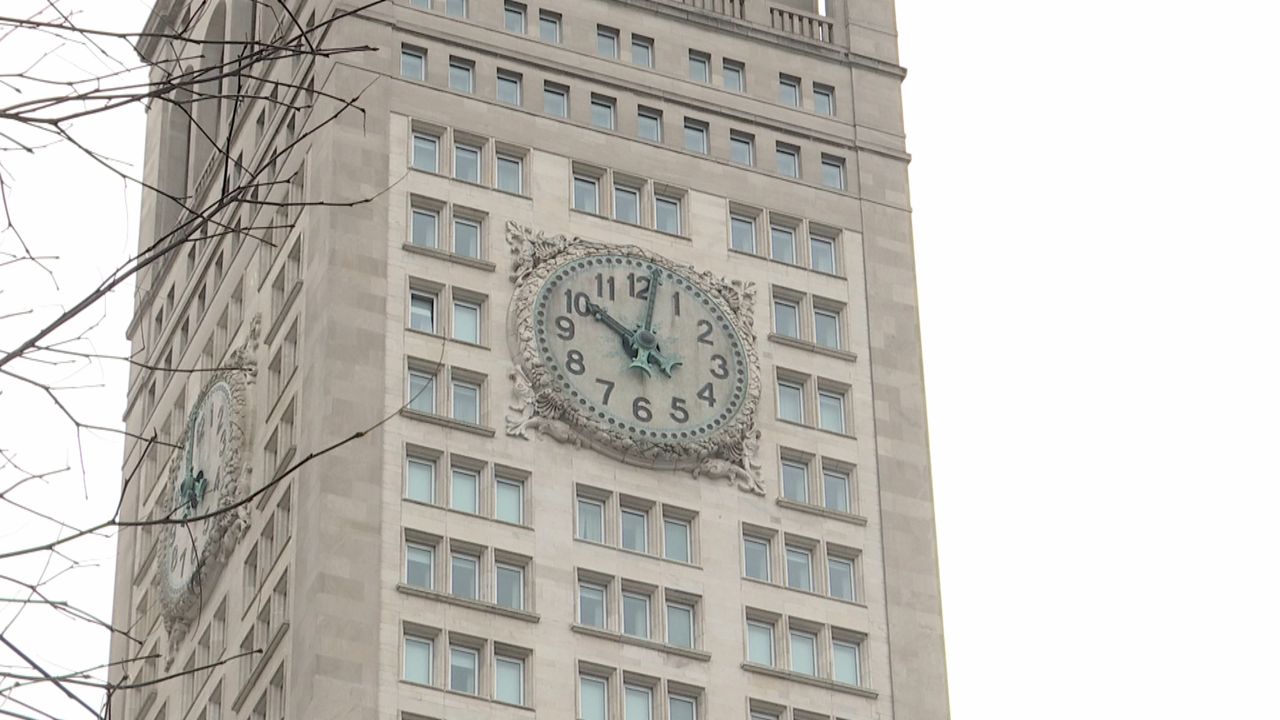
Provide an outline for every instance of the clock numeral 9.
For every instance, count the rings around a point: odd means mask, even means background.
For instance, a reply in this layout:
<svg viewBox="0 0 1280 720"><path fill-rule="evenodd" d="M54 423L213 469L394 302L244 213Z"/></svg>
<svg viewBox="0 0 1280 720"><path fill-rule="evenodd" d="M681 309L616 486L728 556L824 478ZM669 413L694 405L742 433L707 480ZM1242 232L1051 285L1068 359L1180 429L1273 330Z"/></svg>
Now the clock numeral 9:
<svg viewBox="0 0 1280 720"><path fill-rule="evenodd" d="M700 319L696 322L699 333L697 337L697 341L702 344L711 345L715 345L710 338L712 334L714 327L712 323L705 319Z"/></svg>
<svg viewBox="0 0 1280 720"><path fill-rule="evenodd" d="M590 297L584 292L575 292L571 289L566 289L564 294L566 301L566 313L572 313L576 312L579 315L585 317L590 315Z"/></svg>
<svg viewBox="0 0 1280 720"><path fill-rule="evenodd" d="M570 340L574 338L576 333L575 325L571 318L563 315L557 317L555 321L555 325L557 329L557 337L563 340Z"/></svg>
<svg viewBox="0 0 1280 720"><path fill-rule="evenodd" d="M642 422L647 422L651 421L653 416L648 399L642 396L637 396L632 404L632 413L635 418Z"/></svg>
<svg viewBox="0 0 1280 720"><path fill-rule="evenodd" d="M689 419L690 415L686 407L686 402L683 398L673 397L671 400L671 411L669 415L673 421L680 423L686 423Z"/></svg>
<svg viewBox="0 0 1280 720"><path fill-rule="evenodd" d="M567 354L567 359L565 363L565 367L571 374L578 375L582 375L585 371L585 360L582 352L575 350L569 350Z"/></svg>
<svg viewBox="0 0 1280 720"><path fill-rule="evenodd" d="M713 366L710 372L713 377L717 379L724 379L728 377L729 372L726 358L719 354L714 354L711 358Z"/></svg>

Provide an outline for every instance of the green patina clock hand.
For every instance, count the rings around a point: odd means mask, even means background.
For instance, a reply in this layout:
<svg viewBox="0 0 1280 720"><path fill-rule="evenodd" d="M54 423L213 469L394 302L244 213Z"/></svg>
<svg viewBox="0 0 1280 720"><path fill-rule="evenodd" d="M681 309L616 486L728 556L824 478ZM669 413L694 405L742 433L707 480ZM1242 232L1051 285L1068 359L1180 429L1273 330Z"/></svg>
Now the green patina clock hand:
<svg viewBox="0 0 1280 720"><path fill-rule="evenodd" d="M615 318L603 307L593 302L589 302L587 308L592 315L612 330L637 351L637 358L633 358L629 366L640 369L647 374L652 374L647 363L641 364L636 364L642 349L646 358L651 357L656 360L664 373L670 376L672 369L682 363L667 358L661 352L656 350L656 338L652 333L645 330L637 331L630 330ZM647 333L647 338L641 335Z"/></svg>
<svg viewBox="0 0 1280 720"><path fill-rule="evenodd" d="M630 367L640 368L648 372L648 367L651 357L658 362L663 372L668 376L679 362L665 358L657 349L657 337L652 331L652 322L658 286L662 283L659 271L656 267L651 269L649 276L650 280L644 323L632 334L631 343L635 351L635 355L631 362Z"/></svg>

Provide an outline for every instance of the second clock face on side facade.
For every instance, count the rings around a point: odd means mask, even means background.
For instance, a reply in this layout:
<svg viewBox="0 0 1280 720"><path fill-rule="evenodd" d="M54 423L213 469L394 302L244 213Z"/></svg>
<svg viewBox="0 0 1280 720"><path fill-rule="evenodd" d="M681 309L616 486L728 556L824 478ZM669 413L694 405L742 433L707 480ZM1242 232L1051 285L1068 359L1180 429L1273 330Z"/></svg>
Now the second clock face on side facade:
<svg viewBox="0 0 1280 720"><path fill-rule="evenodd" d="M627 433L639 441L677 444L701 440L730 424L745 403L749 366L742 340L725 310L691 277L639 257L603 254L577 258L552 272L537 293L533 315L538 353L564 400L599 424Z"/></svg>

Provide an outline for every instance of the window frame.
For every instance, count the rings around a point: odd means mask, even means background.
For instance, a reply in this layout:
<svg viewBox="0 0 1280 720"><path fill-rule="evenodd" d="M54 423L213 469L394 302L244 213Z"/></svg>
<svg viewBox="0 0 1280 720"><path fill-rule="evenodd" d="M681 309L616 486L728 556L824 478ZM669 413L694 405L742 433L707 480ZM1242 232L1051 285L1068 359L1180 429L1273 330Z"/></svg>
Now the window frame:
<svg viewBox="0 0 1280 720"><path fill-rule="evenodd" d="M652 639L652 594L643 592L624 590L621 594L621 631L623 635L643 639ZM639 617L643 619L643 633L632 632L628 630L629 622L632 619L629 614L629 601L633 606L634 611L634 603L642 603L643 612Z"/></svg>
<svg viewBox="0 0 1280 720"><path fill-rule="evenodd" d="M775 622L747 617L746 646L746 656L747 662L776 668L778 660L776 629ZM763 663L754 656L753 649L758 647L753 640L752 632L753 628L760 634L754 637L762 639L766 637L768 641L767 646L769 657L768 663Z"/></svg>
<svg viewBox="0 0 1280 720"><path fill-rule="evenodd" d="M660 232L683 237L683 205L682 198L671 193L657 192L654 196L654 228ZM663 206L674 207L674 215L667 215L674 218L675 224L674 229L667 228L662 226Z"/></svg>
<svg viewBox="0 0 1280 720"><path fill-rule="evenodd" d="M609 625L609 594L607 585L579 578L576 596L577 606L576 618L578 625L600 629L607 629ZM586 590L599 593L600 623L596 624L588 621L584 613L586 605L583 601L583 597Z"/></svg>
<svg viewBox="0 0 1280 720"><path fill-rule="evenodd" d="M595 215L601 215L600 190L601 178L576 172L572 176L571 199L571 206L574 210ZM580 196L579 191L580 186L591 186L591 208L581 207L579 201Z"/></svg>
<svg viewBox="0 0 1280 720"><path fill-rule="evenodd" d="M805 424L807 413L804 383L790 378L781 377L776 380L776 389L777 417L782 420L799 424ZM799 418L791 417L783 413L783 388L795 391L798 404Z"/></svg>
<svg viewBox="0 0 1280 720"><path fill-rule="evenodd" d="M754 167L756 163L755 144L755 140L754 135L740 131L734 130L730 130L730 161L745 167ZM738 157L737 148L745 148L745 159Z"/></svg>
<svg viewBox="0 0 1280 720"><path fill-rule="evenodd" d="M813 83L812 92L814 100L814 112L817 114L833 117L837 116L835 102L835 87L817 82ZM819 97L826 97L826 108L825 110L820 106Z"/></svg>
<svg viewBox="0 0 1280 720"><path fill-rule="evenodd" d="M711 83L711 54L693 49L688 50L688 79L694 82L705 84ZM695 69L700 67L700 72Z"/></svg>
<svg viewBox="0 0 1280 720"><path fill-rule="evenodd" d="M515 107L522 107L523 101L523 74L508 70L500 69L495 72L495 98L498 102ZM515 95L514 100L503 98L502 91L504 83L509 87L515 87Z"/></svg>
<svg viewBox="0 0 1280 720"><path fill-rule="evenodd" d="M620 520L619 546L623 549L646 554L650 554L649 521L650 514L647 510L625 506L620 508L619 516ZM638 527L640 534L640 547L633 547L628 544L628 517L632 518L633 524L638 517L638 525L630 525L633 530Z"/></svg>
<svg viewBox="0 0 1280 720"><path fill-rule="evenodd" d="M781 176L799 180L802 175L801 168L800 151L799 147L778 141L775 146L776 171ZM784 165L784 160L789 159L789 164Z"/></svg>
<svg viewBox="0 0 1280 720"><path fill-rule="evenodd" d="M786 573L786 588L811 592L817 591L813 571L814 549L794 544L786 544L784 550ZM794 577L793 568L793 553L805 558L805 563L804 585L797 582L800 578Z"/></svg>
<svg viewBox="0 0 1280 720"><path fill-rule="evenodd" d="M821 181L823 186L834 190L843 191L847 189L846 163L844 159L836 156L826 154L822 154L820 163L821 171ZM829 182L828 172L835 170L835 184Z"/></svg>
<svg viewBox="0 0 1280 720"><path fill-rule="evenodd" d="M527 33L527 5L511 0L504 1L504 29L515 34L523 35ZM512 29L510 21L513 16L518 16L519 20L519 29Z"/></svg>
<svg viewBox="0 0 1280 720"><path fill-rule="evenodd" d="M419 332L437 335L438 325L439 294L428 290L411 288L409 295L409 329ZM421 310L418 305L419 301L430 306L428 310Z"/></svg>
<svg viewBox="0 0 1280 720"><path fill-rule="evenodd" d="M403 634L402 649L402 670L401 677L404 681L419 685L429 686L433 684L434 668L434 639L426 636L411 632L406 630ZM418 645L421 650L424 645L426 662L425 669L425 679L414 678L409 676L409 647L411 643Z"/></svg>
<svg viewBox="0 0 1280 720"><path fill-rule="evenodd" d="M405 564L404 583L411 587L427 590L434 590L435 560L435 546L421 541L407 540L405 544ZM413 582L410 570L413 563L412 556L414 550L426 554L425 583L419 584Z"/></svg>
<svg viewBox="0 0 1280 720"><path fill-rule="evenodd" d="M684 602L668 598L665 602L666 634L664 639L667 645L691 649L697 647L697 636L696 631L697 625L696 604L688 602ZM680 612L687 612L687 625L689 641L687 645L672 641L672 631L673 627L672 616L672 608L676 608Z"/></svg>
<svg viewBox="0 0 1280 720"><path fill-rule="evenodd" d="M620 58L620 39L621 35L619 30L615 28L599 24L597 24L596 35L596 56L616 60ZM609 42L611 49L607 53L604 43Z"/></svg>
<svg viewBox="0 0 1280 720"><path fill-rule="evenodd" d="M469 94L474 94L475 86L475 62L467 59L454 56L450 56L447 86L452 90ZM465 87L459 87L454 81L459 78L465 79Z"/></svg>
<svg viewBox="0 0 1280 720"><path fill-rule="evenodd" d="M722 58L722 70L723 86L727 91L742 93L746 93L745 63L727 58ZM736 75L737 80L735 84L730 84L729 79L731 74Z"/></svg>
<svg viewBox="0 0 1280 720"><path fill-rule="evenodd" d="M839 434L848 434L848 416L847 393L831 388L819 388L817 393L818 399L818 409L816 421L816 426L820 429ZM839 428L828 427L825 422L825 414L823 406L824 400L836 400L839 404L838 410Z"/></svg>
<svg viewBox="0 0 1280 720"><path fill-rule="evenodd" d="M495 155L495 188L502 191L524 196L524 159L516 154L500 152ZM516 183L514 188L503 186L503 170L504 164L509 167L514 167Z"/></svg>
<svg viewBox="0 0 1280 720"><path fill-rule="evenodd" d="M425 82L427 71L427 52L423 49L402 44L401 49L400 58L399 77L416 82ZM418 64L417 73L406 73L406 61L416 61Z"/></svg>
<svg viewBox="0 0 1280 720"><path fill-rule="evenodd" d="M544 80L543 89L543 112L548 115L565 119L569 117L569 88L564 85ZM553 98L558 98L558 106L553 108L549 102Z"/></svg>
<svg viewBox="0 0 1280 720"><path fill-rule="evenodd" d="M539 12L539 39L545 42L550 42L556 44L562 44L562 14L542 8ZM548 37L547 28L553 28L552 37Z"/></svg>
<svg viewBox="0 0 1280 720"><path fill-rule="evenodd" d="M852 558L844 557L828 553L827 561L828 571L827 583L828 595L833 598L850 602L858 602L858 597L856 573L856 561ZM831 569L836 565L842 565L847 567L848 573L848 585L849 597L844 597L836 593L837 583L833 580L834 574Z"/></svg>
<svg viewBox="0 0 1280 720"><path fill-rule="evenodd" d="M475 468L456 464L450 467L449 484L449 508L456 511L478 516L480 512L480 493L481 471ZM469 495L473 501L473 509L467 509L459 505L458 501L459 495L457 491L458 485L458 478L459 474L471 476L474 480L474 489Z"/></svg>
<svg viewBox="0 0 1280 720"><path fill-rule="evenodd" d="M769 583L774 583L772 569L772 549L773 543L772 539L748 533L743 533L743 576L749 578ZM763 548L762 557L764 561L763 568L763 577L751 574L751 569L746 548L749 542Z"/></svg>
<svg viewBox="0 0 1280 720"><path fill-rule="evenodd" d="M480 601L480 578L482 561L481 554L458 548L451 548L450 552L449 579L449 595L459 598ZM469 588L470 594L458 593L459 584L458 565L459 559L472 563L473 571Z"/></svg>
<svg viewBox="0 0 1280 720"><path fill-rule="evenodd" d="M643 140L650 142L661 143L663 136L662 128L663 122L663 114L661 110L656 109L644 106L639 106L637 110L637 137ZM654 135L650 137L644 134L645 121L652 121L654 130Z"/></svg>
<svg viewBox="0 0 1280 720"><path fill-rule="evenodd" d="M784 106L800 108L803 104L802 89L802 83L801 78L783 73L779 73L778 96L778 102ZM787 97L789 93L794 95L792 98Z"/></svg>
<svg viewBox="0 0 1280 720"><path fill-rule="evenodd" d="M614 131L617 125L617 99L592 92L590 99L591 119L592 127L603 130ZM598 113L605 112L603 119ZM605 122L601 122L602 118Z"/></svg>
<svg viewBox="0 0 1280 720"><path fill-rule="evenodd" d="M683 149L687 151L705 155L709 153L710 145L710 128L707 122L685 117L683 127ZM695 146L691 146L691 132L701 140Z"/></svg>
<svg viewBox="0 0 1280 720"><path fill-rule="evenodd" d="M475 184L482 182L483 176L483 147L478 144L474 145L467 142L455 141L454 145L452 175L454 179ZM461 170L465 168L461 159L465 156L474 156L474 178L466 177Z"/></svg>
<svg viewBox="0 0 1280 720"><path fill-rule="evenodd" d="M607 540L605 519L607 510L605 501L594 498L577 495L575 505L575 511L576 529L575 538L581 540L598 544L605 544ZM581 511L584 504L599 508L599 520L598 524L599 534L599 539L588 538L583 535L583 516Z"/></svg>
<svg viewBox="0 0 1280 720"><path fill-rule="evenodd" d="M496 561L494 565L494 603L499 606L515 610L525 610L526 568L520 564L504 561ZM503 571L515 574L517 578L516 585L516 605L510 605L503 603L501 589L503 585L501 580Z"/></svg>
<svg viewBox="0 0 1280 720"><path fill-rule="evenodd" d="M648 37L632 33L630 46L631 48L631 63L640 67L653 68L655 59L655 44L653 39ZM636 58L637 54L635 49L638 47L644 48L645 57L644 62L638 62Z"/></svg>
<svg viewBox="0 0 1280 720"><path fill-rule="evenodd" d="M448 687L450 691L471 695L478 695L481 687L481 662L479 649L465 645L450 643L449 648L449 670ZM471 689L463 689L456 686L455 681L455 655L459 653L470 656L472 660L470 683L471 681Z"/></svg>
<svg viewBox="0 0 1280 720"><path fill-rule="evenodd" d="M452 377L450 388L451 401L450 406L450 417L455 420L473 425L481 425L485 422L484 411L483 384L467 379ZM460 416L459 388L474 390L474 396L475 400L473 409L474 419L468 419Z"/></svg>
<svg viewBox="0 0 1280 720"><path fill-rule="evenodd" d="M511 704L525 707L525 702L526 666L524 658L495 653L494 660L494 700L501 703ZM504 663L517 666L519 679L518 690L518 698L516 702L501 697L502 693L502 674L499 670L499 666Z"/></svg>

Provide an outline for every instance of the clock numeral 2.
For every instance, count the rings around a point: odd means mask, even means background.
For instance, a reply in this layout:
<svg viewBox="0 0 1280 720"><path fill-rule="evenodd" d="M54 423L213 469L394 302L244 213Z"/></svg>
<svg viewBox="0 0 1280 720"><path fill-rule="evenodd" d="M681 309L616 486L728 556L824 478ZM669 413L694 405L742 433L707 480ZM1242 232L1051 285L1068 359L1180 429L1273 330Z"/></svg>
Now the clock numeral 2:
<svg viewBox="0 0 1280 720"><path fill-rule="evenodd" d="M698 332L697 341L702 344L710 345L714 345L710 338L714 328L711 322L705 319L701 319L697 321Z"/></svg>

